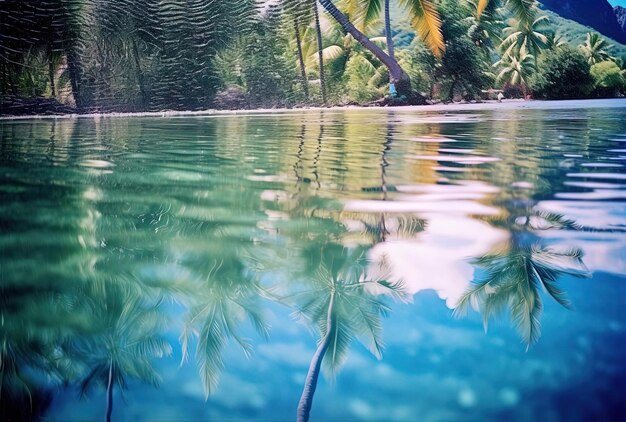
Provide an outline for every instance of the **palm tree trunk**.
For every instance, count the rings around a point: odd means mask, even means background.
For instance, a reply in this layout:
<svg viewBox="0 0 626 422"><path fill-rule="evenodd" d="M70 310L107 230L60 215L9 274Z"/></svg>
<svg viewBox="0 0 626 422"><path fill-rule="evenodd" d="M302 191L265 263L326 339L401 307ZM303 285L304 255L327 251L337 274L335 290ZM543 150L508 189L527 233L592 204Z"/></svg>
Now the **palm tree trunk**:
<svg viewBox="0 0 626 422"><path fill-rule="evenodd" d="M142 103L145 109L147 105L147 95L145 87L143 71L142 70L139 58L139 53L137 45L135 39L132 39L132 46L134 59L137 70L137 74L139 87L142 98Z"/></svg>
<svg viewBox="0 0 626 422"><path fill-rule="evenodd" d="M6 61L7 53L5 49L4 42L0 47L0 94L5 95L7 91L6 90L6 82L7 76ZM4 32L4 14L0 12L0 31Z"/></svg>
<svg viewBox="0 0 626 422"><path fill-rule="evenodd" d="M331 291L327 314L326 334L320 342L316 351L312 358L305 382L303 391L297 409L297 422L308 422L314 395L316 388L322 362L330 343L331 337L334 331L334 318L333 314L334 302L334 291Z"/></svg>
<svg viewBox="0 0 626 422"><path fill-rule="evenodd" d="M108 379L107 390L107 402L105 422L111 422L112 411L113 407L113 361L111 360L110 362Z"/></svg>
<svg viewBox="0 0 626 422"><path fill-rule="evenodd" d="M412 96L412 91L409 77L396 60L386 53L355 27L341 11L333 4L332 0L319 0L321 4L325 9L342 27L345 31L353 36L362 46L368 50L375 56L388 68L390 76L390 82L395 84L398 95L403 95L408 98Z"/></svg>
<svg viewBox="0 0 626 422"><path fill-rule="evenodd" d="M389 0L384 0L385 24L385 32L387 48L388 54L391 59L395 61L395 56L393 40L391 29L390 7ZM394 96L396 93L395 88L390 81L390 95ZM390 79L391 81L391 74Z"/></svg>
<svg viewBox="0 0 626 422"><path fill-rule="evenodd" d="M52 43L51 38L48 43L47 49L48 63L48 74L51 90L51 95L54 99L56 96L56 92L54 78L54 67L53 58Z"/></svg>
<svg viewBox="0 0 626 422"><path fill-rule="evenodd" d="M326 96L326 92L325 79L323 57L323 43L321 31L319 12L316 0L314 0L314 12L316 29L318 50L319 71L320 77L320 83L322 99L323 104L326 104L327 101Z"/></svg>
<svg viewBox="0 0 626 422"><path fill-rule="evenodd" d="M298 58L299 62L302 82L302 86L306 102L309 98L308 82L302 49L302 46L300 34L298 22L298 18L294 18L294 29L296 38Z"/></svg>
<svg viewBox="0 0 626 422"><path fill-rule="evenodd" d="M395 60L395 55L393 38L391 28L390 5L390 0L385 0L385 33L386 37L387 49L389 55L392 60Z"/></svg>
<svg viewBox="0 0 626 422"><path fill-rule="evenodd" d="M84 104L83 103L81 94L80 89L80 66L77 55L72 46L67 53L67 60L68 70L72 92L77 109L82 109Z"/></svg>

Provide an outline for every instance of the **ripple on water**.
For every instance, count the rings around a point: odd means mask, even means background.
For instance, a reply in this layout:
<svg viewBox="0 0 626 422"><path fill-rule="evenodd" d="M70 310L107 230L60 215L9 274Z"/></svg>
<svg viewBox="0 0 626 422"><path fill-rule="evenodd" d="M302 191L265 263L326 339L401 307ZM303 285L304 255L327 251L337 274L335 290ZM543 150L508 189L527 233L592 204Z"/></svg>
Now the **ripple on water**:
<svg viewBox="0 0 626 422"><path fill-rule="evenodd" d="M79 162L79 166L84 167L98 169L105 169L115 167L115 164L109 161L102 160L96 159L88 159Z"/></svg>
<svg viewBox="0 0 626 422"><path fill-rule="evenodd" d="M626 174L616 173L569 173L565 176L575 178L582 178L601 179L626 180Z"/></svg>

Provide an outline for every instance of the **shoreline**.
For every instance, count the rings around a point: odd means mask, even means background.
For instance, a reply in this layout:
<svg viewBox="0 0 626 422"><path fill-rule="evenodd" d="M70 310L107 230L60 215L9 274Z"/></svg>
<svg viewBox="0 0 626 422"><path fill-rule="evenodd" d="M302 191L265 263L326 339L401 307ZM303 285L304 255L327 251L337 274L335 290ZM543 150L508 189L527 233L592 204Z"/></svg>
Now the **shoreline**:
<svg viewBox="0 0 626 422"><path fill-rule="evenodd" d="M0 116L0 121L88 118L167 117L201 117L273 114L298 113L316 111L327 111L332 112L350 110L358 111L373 110L383 110L429 112L485 110L546 109L564 109L601 108L610 107L608 108L626 107L626 98L614 98L609 99L554 100L532 100L512 99L499 102L492 100L475 103L456 103L409 106L338 106L264 109L228 110L206 109L208 110L188 111L168 110L156 112L126 112L44 115L14 115Z"/></svg>

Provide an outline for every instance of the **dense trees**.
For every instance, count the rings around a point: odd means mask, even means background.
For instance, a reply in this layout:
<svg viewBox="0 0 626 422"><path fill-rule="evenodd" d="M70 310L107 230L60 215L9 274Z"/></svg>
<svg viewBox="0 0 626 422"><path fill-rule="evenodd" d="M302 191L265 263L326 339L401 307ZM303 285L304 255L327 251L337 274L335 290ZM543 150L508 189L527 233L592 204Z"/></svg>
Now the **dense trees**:
<svg viewBox="0 0 626 422"><path fill-rule="evenodd" d="M15 0L6 0L0 13L0 89L4 114L19 110L11 107L27 98L53 99L84 112L259 107L279 107L306 104L369 102L397 92L400 102L421 102L425 99L478 98L483 90L512 86L528 94L528 82L537 71L543 55L563 47L568 40L550 31L547 17L542 15L535 0L451 0L447 1L405 0L302 0L221 2L214 0L113 0L105 4L91 0L37 0L25 3ZM597 34L590 33L580 49L590 65L616 60L611 56L611 46ZM395 9L406 16L393 18Z"/></svg>
<svg viewBox="0 0 626 422"><path fill-rule="evenodd" d="M564 47L553 51L547 52L539 64L539 69L533 77L531 84L532 90L537 96L544 97L548 99L568 99L583 98L589 95L593 88L593 79L590 73L590 66L586 61L584 56L578 51L570 47Z"/></svg>

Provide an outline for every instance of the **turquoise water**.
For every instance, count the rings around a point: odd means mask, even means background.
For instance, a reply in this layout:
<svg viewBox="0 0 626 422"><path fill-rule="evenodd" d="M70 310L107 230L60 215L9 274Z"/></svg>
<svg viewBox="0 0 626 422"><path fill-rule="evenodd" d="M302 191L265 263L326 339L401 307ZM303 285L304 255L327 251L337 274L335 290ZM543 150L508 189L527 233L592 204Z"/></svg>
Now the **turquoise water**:
<svg viewBox="0 0 626 422"><path fill-rule="evenodd" d="M318 110L243 115L107 117L0 121L0 340L3 419L98 420L105 418L108 385L112 395L112 420L292 420L318 340L324 335L331 295L333 300L331 332L337 336L326 354L310 420L438 421L459 420L626 420L624 349L626 345L626 103L619 101L532 103L501 108Z"/></svg>

